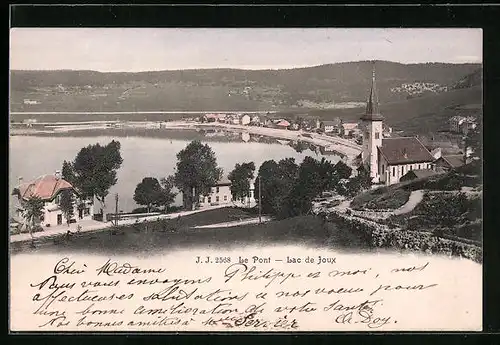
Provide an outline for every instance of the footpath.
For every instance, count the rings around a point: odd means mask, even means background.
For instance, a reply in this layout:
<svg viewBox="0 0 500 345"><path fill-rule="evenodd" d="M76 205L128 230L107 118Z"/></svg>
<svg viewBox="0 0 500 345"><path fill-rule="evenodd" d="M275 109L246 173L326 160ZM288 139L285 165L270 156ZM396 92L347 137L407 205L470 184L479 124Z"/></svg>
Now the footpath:
<svg viewBox="0 0 500 345"><path fill-rule="evenodd" d="M33 238L29 233L25 233L13 235L10 236L10 241L11 243L41 240L47 240L59 237L69 232L74 233L78 231L78 224L81 228L79 233L84 233L101 231L112 228L114 226L112 222L103 222L92 220L83 220L78 223L73 223L69 226L63 225L47 228L42 231L33 233ZM172 219L181 216L181 217L196 213L227 207L229 205L221 205L208 208L191 211L185 211L174 213L157 215L139 218L134 218L119 220L119 225L133 225L133 224L161 219Z"/></svg>

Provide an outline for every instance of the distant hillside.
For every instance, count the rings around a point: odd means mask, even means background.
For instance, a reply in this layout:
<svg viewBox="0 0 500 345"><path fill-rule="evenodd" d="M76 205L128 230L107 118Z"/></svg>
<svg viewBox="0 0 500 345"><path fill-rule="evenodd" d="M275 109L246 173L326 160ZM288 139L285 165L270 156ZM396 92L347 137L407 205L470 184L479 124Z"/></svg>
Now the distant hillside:
<svg viewBox="0 0 500 345"><path fill-rule="evenodd" d="M482 71L481 69L477 69L472 73L467 75L463 78L458 81L452 88L456 89L468 88L476 86L481 86L482 84Z"/></svg>
<svg viewBox="0 0 500 345"><path fill-rule="evenodd" d="M479 85L470 88L458 89L435 95L415 98L407 100L381 104L380 111L384 117L384 121L395 130L404 130L406 134L418 134L432 132L436 132L448 128L448 121L451 117L456 115L473 116L482 116L482 89ZM364 108L359 108L355 109L351 109L316 111L309 112L310 116L319 117L322 119L332 119L338 116L345 121L358 121L360 116L364 112Z"/></svg>
<svg viewBox="0 0 500 345"><path fill-rule="evenodd" d="M332 64L313 67L282 70L257 70L211 69L125 73L103 73L92 71L11 71L11 111L86 111L211 110L249 110L288 109L302 105L313 108L315 104L322 105L364 101L371 82L372 62L365 61ZM447 64L441 63L403 64L378 60L376 64L377 78L381 103L403 100L415 94L413 84L431 93L441 93L455 85L460 80L481 68L480 64ZM412 87L408 93L406 83Z"/></svg>

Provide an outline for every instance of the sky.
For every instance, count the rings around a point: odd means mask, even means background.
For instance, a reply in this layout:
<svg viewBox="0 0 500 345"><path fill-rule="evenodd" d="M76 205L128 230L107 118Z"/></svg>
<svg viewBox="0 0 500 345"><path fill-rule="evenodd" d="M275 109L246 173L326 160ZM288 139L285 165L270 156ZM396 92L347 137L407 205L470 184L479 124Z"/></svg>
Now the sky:
<svg viewBox="0 0 500 345"><path fill-rule="evenodd" d="M334 28L286 29L205 29L199 28L187 29L165 28L12 28L10 32L10 68L26 70L58 70L62 69L89 70L104 72L126 72L204 68L277 69L311 66L339 62L369 60L384 60L405 63L440 62L457 63L482 62L482 29L345 29Z"/></svg>

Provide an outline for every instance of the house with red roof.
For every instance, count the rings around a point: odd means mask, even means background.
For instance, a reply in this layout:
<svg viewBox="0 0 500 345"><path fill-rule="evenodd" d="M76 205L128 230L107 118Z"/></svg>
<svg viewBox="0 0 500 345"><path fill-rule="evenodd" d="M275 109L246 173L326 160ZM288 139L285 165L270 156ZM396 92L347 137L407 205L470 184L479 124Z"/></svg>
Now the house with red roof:
<svg viewBox="0 0 500 345"><path fill-rule="evenodd" d="M433 170L433 163L435 158L417 137L408 137L384 138L383 132L384 127L383 118L379 110L378 97L375 80L375 69L373 69L372 84L366 107L366 112L361 118L361 128L363 135L363 148L361 156L362 163L370 173L373 183L382 183L389 185L400 182L400 179L410 171L415 170Z"/></svg>
<svg viewBox="0 0 500 345"><path fill-rule="evenodd" d="M92 219L93 215L93 202L88 200L83 200L75 188L67 181L62 178L60 171L56 171L54 174L41 176L32 181L22 183L22 178L20 178L20 184L14 189L14 193L18 198L18 207L17 217L22 218L24 204L31 198L36 197L40 198L44 203L43 214L41 218L37 223L46 227L59 225L68 223L60 207L61 195L63 191L70 190L74 195L74 215L70 222L77 222L83 219Z"/></svg>

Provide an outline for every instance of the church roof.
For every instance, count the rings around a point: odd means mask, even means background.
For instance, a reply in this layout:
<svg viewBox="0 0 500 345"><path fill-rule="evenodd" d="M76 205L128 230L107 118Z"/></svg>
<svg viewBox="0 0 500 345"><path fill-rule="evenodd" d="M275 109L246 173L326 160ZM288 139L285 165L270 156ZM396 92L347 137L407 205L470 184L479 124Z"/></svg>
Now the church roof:
<svg viewBox="0 0 500 345"><path fill-rule="evenodd" d="M380 113L379 106L379 101L378 94L376 86L375 73L375 67L373 67L372 78L372 83L369 95L366 106L366 110L365 114L360 119L367 120L382 120L383 118Z"/></svg>
<svg viewBox="0 0 500 345"><path fill-rule="evenodd" d="M378 148L381 153L387 161L389 165L417 163L422 162L430 162L434 161L434 158L425 146L415 137L400 137L398 138L386 138L382 140L382 146Z"/></svg>

